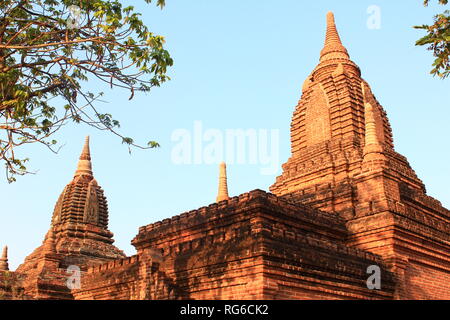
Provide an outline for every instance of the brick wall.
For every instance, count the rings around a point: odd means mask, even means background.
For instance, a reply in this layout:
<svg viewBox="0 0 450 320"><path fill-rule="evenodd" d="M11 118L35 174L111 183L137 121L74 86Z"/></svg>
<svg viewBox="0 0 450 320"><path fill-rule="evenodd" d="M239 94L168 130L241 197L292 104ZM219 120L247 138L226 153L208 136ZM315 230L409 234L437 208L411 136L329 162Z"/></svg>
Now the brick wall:
<svg viewBox="0 0 450 320"><path fill-rule="evenodd" d="M402 299L427 300L450 300L450 274L449 270L444 270L424 265L417 262L410 262L405 271L404 285L400 295Z"/></svg>

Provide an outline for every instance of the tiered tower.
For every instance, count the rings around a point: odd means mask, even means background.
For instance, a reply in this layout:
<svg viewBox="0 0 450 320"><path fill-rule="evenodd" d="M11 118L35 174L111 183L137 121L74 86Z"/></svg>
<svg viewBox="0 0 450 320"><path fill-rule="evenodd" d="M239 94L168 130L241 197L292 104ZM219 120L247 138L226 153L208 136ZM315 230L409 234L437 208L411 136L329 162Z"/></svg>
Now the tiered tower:
<svg viewBox="0 0 450 320"><path fill-rule="evenodd" d="M324 48L321 52L319 64L304 82L302 97L295 110L291 125L291 156L287 163L283 165L283 173L271 188L272 193L293 198L295 200L332 212L338 211L345 219L353 219L356 214L355 207L358 201L352 181L360 174L364 155L366 124L366 106L370 105L370 116L373 121L369 123L369 129L378 143L378 147L389 159L395 175L411 188L420 192L425 192L425 187L415 174L404 157L395 152L391 129L386 113L373 94L369 86L361 77L360 69L350 58L346 49L342 44L335 23L333 13L327 14L327 28Z"/></svg>
<svg viewBox="0 0 450 320"><path fill-rule="evenodd" d="M69 295L65 298L70 298L70 292L65 288L68 275L65 270L70 266L80 267L80 271L85 271L88 267L111 260L125 257L124 253L113 245L113 234L108 229L108 210L107 201L102 189L98 184L93 175L89 143L89 138L87 136L73 180L65 187L56 204L54 210L51 225L42 245L26 258L24 263L18 267L17 272L26 275L24 286L27 294L40 298L52 298L51 286L60 286L59 290L67 291ZM42 279L48 279L49 283L43 284Z"/></svg>
<svg viewBox="0 0 450 320"><path fill-rule="evenodd" d="M440 202L426 195L425 186L410 166L406 158L395 151L391 129L386 113L375 97L366 81L362 80L360 69L351 59L339 36L332 12L327 14L327 27L325 44L318 65L304 83L302 96L294 112L291 125L291 156L283 166L283 173L270 188L273 193L292 202L306 204L330 212L337 212L345 219L350 232L349 245L357 246L381 255L392 265L404 287L397 290L397 297L416 298L450 298L450 211L442 207Z"/></svg>

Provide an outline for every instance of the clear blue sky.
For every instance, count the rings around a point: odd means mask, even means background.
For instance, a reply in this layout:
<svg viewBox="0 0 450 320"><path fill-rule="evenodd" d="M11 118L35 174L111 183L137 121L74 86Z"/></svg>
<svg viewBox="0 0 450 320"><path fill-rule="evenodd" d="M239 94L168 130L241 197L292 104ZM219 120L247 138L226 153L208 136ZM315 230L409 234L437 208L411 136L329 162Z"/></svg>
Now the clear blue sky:
<svg viewBox="0 0 450 320"><path fill-rule="evenodd" d="M173 133L183 128L193 132L194 121L199 120L205 129L215 129L223 133L227 129L279 129L279 144L280 168L290 155L289 127L292 113L300 96L303 81L316 65L324 41L326 11L334 11L341 37L352 58L361 68L362 74L387 112L393 128L396 150L406 156L427 187L428 193L450 208L450 159L449 137L450 99L449 80L443 81L432 77L429 72L433 59L431 53L413 44L423 33L411 26L431 22L434 14L445 9L441 6L422 7L422 0L406 1L357 0L349 1L279 1L257 0L234 1L167 0L167 6L162 11L152 6L138 5L145 21L155 32L164 35L175 63L170 72L173 80L147 95L139 95L129 102L129 92L107 90L102 108L121 120L121 132L142 143L155 138L161 145L160 150L135 150L131 155L115 136L96 131L86 126L67 127L56 137L64 146L57 156L38 146L31 146L24 150L31 159L30 169L38 170L35 175L21 176L13 185L0 180L0 190L3 197L0 215L0 246L9 245L10 266L13 270L41 243L49 226L54 205L63 188L72 178L85 135L90 135L94 172L109 201L110 229L115 235L116 245L130 255L135 252L130 242L141 226L212 203L216 197L218 168L215 164L176 165L170 155L175 144L171 139ZM234 196L257 188L267 190L278 174L262 175L260 164L235 164L228 166L229 187L230 195ZM377 5L381 10L381 29L368 29L367 7Z"/></svg>

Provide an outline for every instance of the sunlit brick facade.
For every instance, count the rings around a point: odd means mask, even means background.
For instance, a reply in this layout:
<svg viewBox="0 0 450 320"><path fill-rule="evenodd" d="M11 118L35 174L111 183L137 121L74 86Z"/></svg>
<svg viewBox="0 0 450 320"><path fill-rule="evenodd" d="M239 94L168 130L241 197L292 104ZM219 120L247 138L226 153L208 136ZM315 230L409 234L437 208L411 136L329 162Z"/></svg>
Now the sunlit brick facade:
<svg viewBox="0 0 450 320"><path fill-rule="evenodd" d="M65 188L56 204L50 229L42 245L33 252L15 272L8 271L6 254L0 264L0 293L5 298L54 299L450 299L450 211L444 208L439 201L427 196L424 185L410 166L406 158L395 151L392 133L387 115L340 40L333 14L328 13L326 40L317 66L304 82L301 98L294 112L291 125L291 156L283 166L283 172L270 188L271 194L258 189L230 199L227 191L225 165L221 165L218 202L141 228L132 242L138 252L129 258L113 245L112 234L108 229L108 210L105 195L93 177L88 140L84 147L74 179ZM67 268L72 265L79 266L81 273L81 286L72 290L67 284ZM381 289L368 289L368 266L378 266L381 270Z"/></svg>

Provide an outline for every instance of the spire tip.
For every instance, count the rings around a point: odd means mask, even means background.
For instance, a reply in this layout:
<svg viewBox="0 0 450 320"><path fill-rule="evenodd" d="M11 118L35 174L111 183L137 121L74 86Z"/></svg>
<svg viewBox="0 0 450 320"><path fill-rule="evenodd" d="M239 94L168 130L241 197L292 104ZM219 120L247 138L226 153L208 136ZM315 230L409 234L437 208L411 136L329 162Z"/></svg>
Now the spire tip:
<svg viewBox="0 0 450 320"><path fill-rule="evenodd" d="M327 20L328 22L332 22L334 25L334 13L332 11L328 11L327 14Z"/></svg>
<svg viewBox="0 0 450 320"><path fill-rule="evenodd" d="M89 136L86 136L85 141L82 152L80 158L81 159L86 159L82 157L88 157L89 159L87 160L90 160L90 140Z"/></svg>
<svg viewBox="0 0 450 320"><path fill-rule="evenodd" d="M82 151L80 156L76 172L75 171L75 176L85 175L92 176L93 176L92 169L91 161L90 148L90 141L89 136L86 136Z"/></svg>
<svg viewBox="0 0 450 320"><path fill-rule="evenodd" d="M334 15L332 11L329 11L326 18L327 22L326 33L326 37L324 47L321 53L321 61L328 60L333 60L337 58L340 59L344 59L346 60L350 58L347 51L343 45L336 27Z"/></svg>

